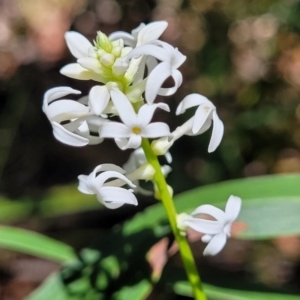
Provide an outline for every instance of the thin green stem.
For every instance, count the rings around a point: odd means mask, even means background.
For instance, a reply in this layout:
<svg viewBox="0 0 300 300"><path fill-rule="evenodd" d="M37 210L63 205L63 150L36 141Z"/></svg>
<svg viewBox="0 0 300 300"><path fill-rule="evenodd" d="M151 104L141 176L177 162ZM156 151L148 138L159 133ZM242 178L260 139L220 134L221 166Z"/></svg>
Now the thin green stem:
<svg viewBox="0 0 300 300"><path fill-rule="evenodd" d="M152 165L156 172L154 178L154 182L156 183L161 199L166 211L169 221L172 230L179 247L179 249L186 272L193 291L194 297L197 300L207 300L206 296L203 290L201 281L196 267L194 258L187 240L184 236L181 235L176 223L176 218L177 214L172 197L169 192L165 178L161 171L161 167L156 155L152 151L149 141L147 139L143 139L142 143L142 147L145 153L145 155L149 163Z"/></svg>

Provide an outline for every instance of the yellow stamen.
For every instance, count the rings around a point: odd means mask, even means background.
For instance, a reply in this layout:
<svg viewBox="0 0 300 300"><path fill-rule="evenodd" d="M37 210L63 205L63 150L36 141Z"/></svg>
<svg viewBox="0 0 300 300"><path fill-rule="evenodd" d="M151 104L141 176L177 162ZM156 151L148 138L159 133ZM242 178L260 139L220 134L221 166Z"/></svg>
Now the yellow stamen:
<svg viewBox="0 0 300 300"><path fill-rule="evenodd" d="M136 134L140 134L142 130L141 129L140 127L133 127L132 130L132 132Z"/></svg>

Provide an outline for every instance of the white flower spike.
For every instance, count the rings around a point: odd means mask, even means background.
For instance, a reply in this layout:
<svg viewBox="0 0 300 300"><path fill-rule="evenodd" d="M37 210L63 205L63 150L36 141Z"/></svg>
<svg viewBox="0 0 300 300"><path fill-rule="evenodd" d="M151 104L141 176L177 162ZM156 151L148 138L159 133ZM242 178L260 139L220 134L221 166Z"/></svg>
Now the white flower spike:
<svg viewBox="0 0 300 300"><path fill-rule="evenodd" d="M78 188L82 193L87 194L96 194L98 201L104 205L108 208L113 209L119 208L125 204L137 205L137 200L133 193L133 190L129 189L129 190L119 187L120 185L124 185L126 184L135 189L135 185L127 178L123 174L126 172L121 168L112 164L104 164L96 167L93 172L89 175L82 175L78 176L79 182ZM106 181L116 178L118 179L118 183L123 182L117 186L112 186ZM102 172L99 174L97 173Z"/></svg>
<svg viewBox="0 0 300 300"><path fill-rule="evenodd" d="M77 101L64 99L56 100L69 94L80 94L81 92L68 87L57 87L49 90L45 93L43 103L43 110L51 123L53 129L53 133L56 139L65 144L78 147L87 145L88 144L99 144L104 140L99 137L90 134L91 128L95 123L101 124L106 121L100 118L94 117L93 114L87 106ZM67 120L68 122L63 125L60 123Z"/></svg>
<svg viewBox="0 0 300 300"><path fill-rule="evenodd" d="M241 198L234 196L230 196L228 200L225 208L225 212L218 208L211 205L202 205L197 208L189 215L183 214L178 216L178 228L183 230L185 226L189 227L203 234L202 241L208 244L205 249L203 255L215 255L221 251L224 247L226 243L228 237L230 236L232 223L235 221L239 214L241 207ZM209 215L216 220L209 220L201 218L202 214Z"/></svg>
<svg viewBox="0 0 300 300"><path fill-rule="evenodd" d="M155 138L163 136L168 136L170 133L168 125L162 122L158 122L150 123L156 108L160 108L169 111L169 108L167 104L162 103L151 105L144 104L136 114L132 106L124 94L120 91L116 89L112 89L110 93L113 102L123 123L117 122L108 122L104 124L101 129L100 136L102 138L115 138L115 140L120 149L124 150L130 148L137 149L141 144L143 137L148 138Z"/></svg>

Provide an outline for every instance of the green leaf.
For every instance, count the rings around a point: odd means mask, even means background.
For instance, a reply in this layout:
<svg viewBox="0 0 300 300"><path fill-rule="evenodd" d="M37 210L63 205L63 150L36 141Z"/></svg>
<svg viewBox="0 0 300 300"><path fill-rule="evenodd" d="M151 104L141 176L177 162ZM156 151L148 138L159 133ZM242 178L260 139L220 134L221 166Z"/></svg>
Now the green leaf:
<svg viewBox="0 0 300 300"><path fill-rule="evenodd" d="M300 296L292 295L260 292L246 291L229 289L217 287L212 285L204 284L204 290L207 296L214 300L298 300ZM176 294L193 298L191 288L189 282L185 281L176 282L173 287Z"/></svg>
<svg viewBox="0 0 300 300"><path fill-rule="evenodd" d="M144 299L149 295L152 290L152 286L148 280L143 280L133 286L126 286L124 287L119 291L113 295L113 299L116 300L140 300Z"/></svg>
<svg viewBox="0 0 300 300"><path fill-rule="evenodd" d="M300 220L299 216L300 206L300 175L272 175L252 178L239 179L205 186L180 194L175 197L175 204L178 212L190 212L198 206L207 203L218 206L224 209L226 201L230 195L235 195L241 197L243 201L241 213L239 217L240 221L245 222L248 227L246 231L242 232L238 237L252 239L265 239L283 235L300 234ZM124 234L130 234L146 228L154 228L154 230L163 230L159 224L166 221L166 215L161 204L158 204L138 214L124 225Z"/></svg>
<svg viewBox="0 0 300 300"><path fill-rule="evenodd" d="M60 263L66 263L72 261L76 259L76 255L71 247L63 243L50 238L40 234L28 230L6 226L0 226L0 247L15 251L24 253L36 256L54 261Z"/></svg>
<svg viewBox="0 0 300 300"><path fill-rule="evenodd" d="M43 300L47 299L60 300L79 300L78 298L72 297L72 298L68 295L62 282L60 278L59 274L54 274L50 276L41 284L43 285L40 286L28 296L23 300Z"/></svg>

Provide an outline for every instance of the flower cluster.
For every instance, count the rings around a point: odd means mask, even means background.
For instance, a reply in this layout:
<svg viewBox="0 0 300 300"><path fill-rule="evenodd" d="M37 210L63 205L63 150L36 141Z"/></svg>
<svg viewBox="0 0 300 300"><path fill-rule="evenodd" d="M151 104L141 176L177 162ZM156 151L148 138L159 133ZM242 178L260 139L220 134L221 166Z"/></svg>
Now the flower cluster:
<svg viewBox="0 0 300 300"><path fill-rule="evenodd" d="M114 139L117 146L121 149L135 149L124 169L111 164L98 165L91 174L79 176L79 191L88 194L95 194L100 202L108 208L114 209L126 204L137 205L137 200L132 192L136 191L148 194L153 192L142 189L139 180L153 181L154 191L158 189L154 181L155 170L147 161L141 146L143 139L152 139L151 149L155 155L165 155L168 162L172 161L168 151L175 141L184 135L199 135L213 127L211 139L208 148L209 153L214 151L220 143L223 135L224 127L216 112L216 107L204 96L197 94L191 94L184 98L177 108L176 115L182 114L191 107L197 107L194 116L171 132L168 125L163 122L153 122L152 118L158 108L169 113L169 106L165 103L155 103L157 95L166 96L174 94L182 82L182 75L178 68L182 65L186 58L178 49L158 39L167 27L167 22L159 21L147 24L142 24L130 33L119 31L108 36L99 31L93 44L79 33L70 31L65 34L66 42L70 51L77 61L63 67L60 72L64 75L79 80L95 80L95 86L90 90L89 94L76 100L64 99L71 94L79 95L80 91L67 87L56 87L49 90L44 94L43 110L52 125L55 138L65 144L78 147L89 145L99 144L106 138ZM168 77L173 77L174 85L168 88L162 86ZM168 166L161 166L162 173L166 176L172 169ZM132 189L125 189L123 185L127 185ZM154 193L158 199L160 194ZM186 224L191 225L187 219Z"/></svg>

